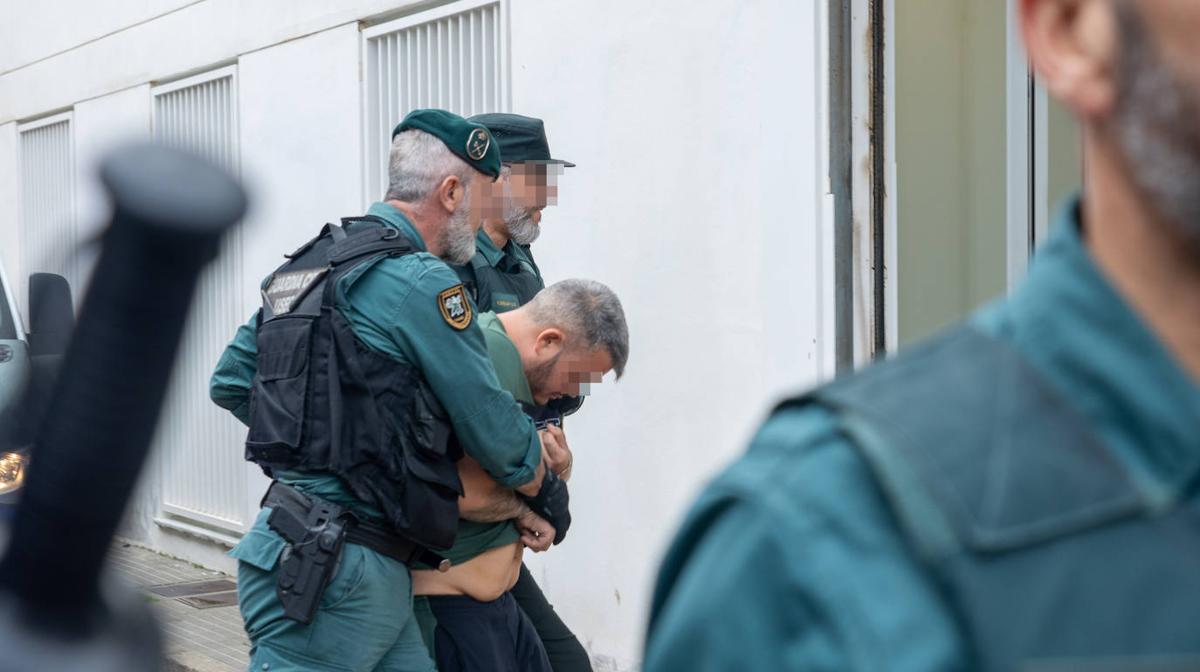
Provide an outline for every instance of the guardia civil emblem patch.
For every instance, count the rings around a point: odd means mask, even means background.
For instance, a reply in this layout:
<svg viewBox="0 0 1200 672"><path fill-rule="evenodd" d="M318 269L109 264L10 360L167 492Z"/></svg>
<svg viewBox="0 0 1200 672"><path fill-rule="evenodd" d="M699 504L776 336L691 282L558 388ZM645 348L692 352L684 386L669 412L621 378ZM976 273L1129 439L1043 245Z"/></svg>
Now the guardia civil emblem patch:
<svg viewBox="0 0 1200 672"><path fill-rule="evenodd" d="M491 140L490 134L485 129L477 128L470 133L466 145L466 152L472 159L477 161L483 159L489 149Z"/></svg>
<svg viewBox="0 0 1200 672"><path fill-rule="evenodd" d="M472 310L463 285L459 284L441 292L438 296L438 306L445 321L456 330L466 329L472 322Z"/></svg>

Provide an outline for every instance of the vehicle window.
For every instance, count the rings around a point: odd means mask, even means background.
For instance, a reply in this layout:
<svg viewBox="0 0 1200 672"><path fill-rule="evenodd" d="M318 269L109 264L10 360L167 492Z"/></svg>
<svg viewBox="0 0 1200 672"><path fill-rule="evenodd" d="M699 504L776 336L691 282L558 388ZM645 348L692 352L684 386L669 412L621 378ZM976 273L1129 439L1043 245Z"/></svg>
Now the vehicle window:
<svg viewBox="0 0 1200 672"><path fill-rule="evenodd" d="M1 280L0 283L0 340L13 340L17 338L16 329L9 306L7 301L5 289Z"/></svg>

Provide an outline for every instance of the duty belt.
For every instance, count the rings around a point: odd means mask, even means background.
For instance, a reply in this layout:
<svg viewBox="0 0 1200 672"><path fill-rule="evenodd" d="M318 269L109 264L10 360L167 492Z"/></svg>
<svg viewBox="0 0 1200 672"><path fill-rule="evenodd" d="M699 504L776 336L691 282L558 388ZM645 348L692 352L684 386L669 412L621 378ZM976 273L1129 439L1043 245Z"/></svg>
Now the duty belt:
<svg viewBox="0 0 1200 672"><path fill-rule="evenodd" d="M262 499L261 506L274 509L269 525L291 544L302 543L307 531L306 520L313 507L319 505L334 512L333 518L342 518L345 522L345 542L363 546L411 567L418 561L443 572L447 571L451 565L450 561L409 539L395 533L387 524L364 515L352 512L310 495L305 494L281 482L274 481ZM280 511L282 515L276 516L274 510Z"/></svg>

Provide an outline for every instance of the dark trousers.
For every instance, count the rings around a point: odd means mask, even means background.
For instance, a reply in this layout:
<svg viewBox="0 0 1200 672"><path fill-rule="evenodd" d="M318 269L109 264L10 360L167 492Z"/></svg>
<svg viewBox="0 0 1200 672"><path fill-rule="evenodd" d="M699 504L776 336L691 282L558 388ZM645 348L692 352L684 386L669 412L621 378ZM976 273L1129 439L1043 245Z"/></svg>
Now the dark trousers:
<svg viewBox="0 0 1200 672"><path fill-rule="evenodd" d="M434 634L434 648L439 672L552 672L548 659L535 630L510 594L506 593L493 602L481 602L467 596L428 596L428 602L437 622Z"/></svg>
<svg viewBox="0 0 1200 672"><path fill-rule="evenodd" d="M556 613L524 564L522 564L518 580L510 592L517 603L531 622L542 642L554 672L592 672L590 660L586 652L576 637L563 622Z"/></svg>

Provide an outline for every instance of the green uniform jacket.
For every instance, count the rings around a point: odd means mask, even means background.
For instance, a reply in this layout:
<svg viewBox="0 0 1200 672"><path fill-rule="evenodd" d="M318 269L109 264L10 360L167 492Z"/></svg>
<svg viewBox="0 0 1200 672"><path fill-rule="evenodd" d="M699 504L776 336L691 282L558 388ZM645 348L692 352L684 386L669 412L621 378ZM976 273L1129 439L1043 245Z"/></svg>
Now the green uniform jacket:
<svg viewBox="0 0 1200 672"><path fill-rule="evenodd" d="M410 222L396 208L377 202L367 211L401 230L421 252L363 263L338 281L334 303L350 323L356 335L368 345L400 362L417 366L444 407L455 432L465 451L479 462L495 480L506 487L517 487L532 480L540 459L540 444L532 423L509 393L501 389L488 355L482 334L474 322L464 330L455 329L441 316L437 294L460 283L458 278L444 262L426 251L424 242ZM242 326L223 354L212 377L210 395L217 404L233 412L242 422L248 422L249 392L256 367L255 319ZM338 503L356 503L332 475L293 476L285 479Z"/></svg>
<svg viewBox="0 0 1200 672"><path fill-rule="evenodd" d="M814 406L784 410L772 416L754 439L748 453L705 490L667 554L653 600L645 663L646 672L685 670L953 670L970 668L969 647L931 580L910 553L869 470L826 410ZM1167 498L1181 493L1194 472L1177 468L1178 446L1195 446L1200 419L1200 391L1101 274L1082 244L1077 202L1058 221L1051 239L1038 253L1025 285L1009 299L986 308L972 318L973 324L1016 349L1087 420L1098 437L1143 481Z"/></svg>
<svg viewBox="0 0 1200 672"><path fill-rule="evenodd" d="M537 292L544 288L544 281L528 247L518 245L510 240L502 249L497 247L485 231L479 230L476 239L477 252L469 264L453 267L481 309L499 312L512 310L530 301Z"/></svg>
<svg viewBox="0 0 1200 672"><path fill-rule="evenodd" d="M502 388L511 393L518 402L533 403L532 396L517 349L505 332L503 325L493 312L486 312L478 315L478 323L487 344L487 348ZM510 544L519 540L519 534L512 521L484 523L460 519L454 546L442 555L456 565L467 561L490 549Z"/></svg>

